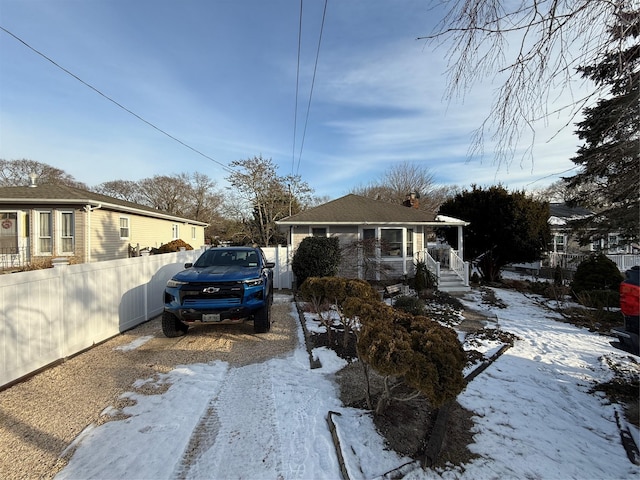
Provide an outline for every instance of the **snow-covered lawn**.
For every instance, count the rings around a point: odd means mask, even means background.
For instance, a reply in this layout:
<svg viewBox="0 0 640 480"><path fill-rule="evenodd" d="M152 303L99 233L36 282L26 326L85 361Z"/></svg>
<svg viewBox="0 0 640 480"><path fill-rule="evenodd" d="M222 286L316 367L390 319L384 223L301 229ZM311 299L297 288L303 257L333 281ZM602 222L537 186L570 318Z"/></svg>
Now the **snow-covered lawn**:
<svg viewBox="0 0 640 480"><path fill-rule="evenodd" d="M299 346L289 357L237 368L221 362L180 366L156 382L170 386L157 395L126 394L136 403L119 411L104 412L130 417L87 428L70 448L75 450L67 467L56 478L95 478L160 479L165 478L242 479L339 479L342 475L326 417L332 411L350 479L373 479L412 461L386 449L367 412L341 406L332 375L345 364L328 349L314 351L323 368L311 370L300 327ZM611 404L600 394L588 393L593 385L612 379L611 364L618 364L636 378L639 373L638 359L610 346L608 338L553 320L553 315L520 293L499 289L496 294L509 308L500 309L482 305L477 291L466 296L463 303L475 309L483 308L498 316L498 327L519 337L514 346L469 384L457 400L474 413L476 435L470 449L480 457L468 464L436 472L413 467L404 477L409 479L456 478L616 479L640 477L639 467L630 462L621 443L614 413L622 408ZM639 432L632 427L637 442ZM298 315L292 305L291 315Z"/></svg>

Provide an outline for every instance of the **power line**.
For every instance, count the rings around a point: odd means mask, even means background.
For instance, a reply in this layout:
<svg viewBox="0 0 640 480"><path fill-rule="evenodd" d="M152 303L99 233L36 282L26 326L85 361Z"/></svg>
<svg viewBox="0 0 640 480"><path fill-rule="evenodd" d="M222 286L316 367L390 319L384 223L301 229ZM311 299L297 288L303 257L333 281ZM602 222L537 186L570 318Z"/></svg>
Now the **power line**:
<svg viewBox="0 0 640 480"><path fill-rule="evenodd" d="M159 132L185 147L207 159L223 167L224 170L230 173L234 173L234 170L191 146L150 122L102 92L98 89L85 81L67 69L63 67L46 55L30 45L26 42L5 28L0 26L1 30L8 34L28 48L51 63L58 68L72 77L104 98Z"/></svg>
<svg viewBox="0 0 640 480"><path fill-rule="evenodd" d="M297 175L299 170L304 144L311 105L316 76L317 68L324 28L328 0L325 0L322 19L317 48L313 74L309 98L307 108L303 133L301 143L299 156L295 173Z"/></svg>
<svg viewBox="0 0 640 480"><path fill-rule="evenodd" d="M526 184L525 187L527 187L542 180L549 178L569 172L576 169L580 167L581 166L575 166L570 168L563 171L551 174L544 176Z"/></svg>
<svg viewBox="0 0 640 480"><path fill-rule="evenodd" d="M295 146L297 131L297 115L298 105L299 83L300 67L301 45L302 29L303 7L303 0L300 0L299 22L298 37L297 62L296 73L295 101L294 108L294 121L293 130L292 153L292 174L293 174L295 162Z"/></svg>

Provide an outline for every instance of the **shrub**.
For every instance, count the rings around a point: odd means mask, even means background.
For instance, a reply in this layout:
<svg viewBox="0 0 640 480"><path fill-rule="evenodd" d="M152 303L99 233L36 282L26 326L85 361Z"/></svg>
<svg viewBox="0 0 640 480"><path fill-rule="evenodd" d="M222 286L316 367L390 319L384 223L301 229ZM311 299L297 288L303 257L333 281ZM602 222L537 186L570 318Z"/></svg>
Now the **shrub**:
<svg viewBox="0 0 640 480"><path fill-rule="evenodd" d="M426 262L422 261L416 261L415 266L415 276L413 280L412 285L414 289L418 294L424 290L429 289L433 289L437 287L437 279L435 275L427 268Z"/></svg>
<svg viewBox="0 0 640 480"><path fill-rule="evenodd" d="M564 283L564 277L561 266L557 265L554 270L553 277L553 281L554 285L558 286L562 286Z"/></svg>
<svg viewBox="0 0 640 480"><path fill-rule="evenodd" d="M608 307L615 307L619 306L620 297L619 292L612 290L585 290L576 294L576 298L581 305L592 308L601 309Z"/></svg>
<svg viewBox="0 0 640 480"><path fill-rule="evenodd" d="M379 399L375 414L381 414L392 400L406 400L410 397L394 398L393 389L388 382L393 378L398 378L415 390L416 394L423 394L435 408L455 398L464 387L464 380L462 372L466 362L466 356L455 331L423 316L414 316L388 306L381 302L360 302L359 316L362 326L358 336L357 349L359 358L385 377L384 382L385 388Z"/></svg>
<svg viewBox="0 0 640 480"><path fill-rule="evenodd" d="M341 258L339 240L337 237L306 237L299 245L294 255L292 262L292 268L298 286L302 285L307 278L312 277L331 277L337 274Z"/></svg>
<svg viewBox="0 0 640 480"><path fill-rule="evenodd" d="M330 311L327 315L328 304L334 305L340 321L344 328L343 343L345 349L348 342L348 336L355 326L356 318L356 313L348 309L348 299L355 298L365 301L377 301L379 297L378 293L368 282L358 279L348 279L340 277L308 277L300 287L300 293L303 299L311 303L316 311L322 324L327 327L329 339L331 339L331 327L333 322Z"/></svg>
<svg viewBox="0 0 640 480"><path fill-rule="evenodd" d="M424 303L420 298L412 296L398 296L395 300L393 305L395 308L414 315L423 315L425 312L425 307Z"/></svg>
<svg viewBox="0 0 640 480"><path fill-rule="evenodd" d="M618 291L620 283L624 280L621 273L614 262L609 259L603 254L597 254L591 256L579 264L573 278L571 285L573 291L577 295L585 291L600 290L607 290Z"/></svg>
<svg viewBox="0 0 640 480"><path fill-rule="evenodd" d="M193 247L192 247L181 239L177 239L160 246L159 248L150 250L152 254L160 254L167 253L176 252L180 251L180 248L185 248L185 250L193 250Z"/></svg>

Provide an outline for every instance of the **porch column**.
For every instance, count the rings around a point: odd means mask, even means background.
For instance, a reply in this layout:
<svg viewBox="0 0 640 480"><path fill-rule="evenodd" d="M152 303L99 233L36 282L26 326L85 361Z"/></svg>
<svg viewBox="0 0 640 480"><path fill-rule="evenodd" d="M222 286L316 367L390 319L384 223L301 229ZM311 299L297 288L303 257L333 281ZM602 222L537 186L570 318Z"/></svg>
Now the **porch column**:
<svg viewBox="0 0 640 480"><path fill-rule="evenodd" d="M457 241L458 247L458 256L462 259L464 259L463 252L463 227L464 226L460 225L457 227L458 231L458 237Z"/></svg>

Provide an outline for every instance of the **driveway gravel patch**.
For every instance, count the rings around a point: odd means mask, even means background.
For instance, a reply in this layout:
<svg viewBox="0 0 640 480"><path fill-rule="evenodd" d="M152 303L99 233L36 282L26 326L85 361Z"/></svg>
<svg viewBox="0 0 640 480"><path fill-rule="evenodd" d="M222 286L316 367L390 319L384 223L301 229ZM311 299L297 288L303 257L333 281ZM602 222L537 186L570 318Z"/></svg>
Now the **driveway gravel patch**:
<svg viewBox="0 0 640 480"><path fill-rule="evenodd" d="M272 328L268 334L254 334L252 322L235 325L200 325L190 329L186 336L175 338L163 337L159 316L133 329L115 337L85 352L0 392L0 479L14 479L53 478L67 463L61 454L88 425L102 423L115 419L107 413L112 408L120 409L123 403L131 400L121 396L126 392L145 394L159 394L154 382L136 382L169 372L179 365L223 361L234 367L264 362L268 359L285 355L293 350L298 342L296 318L292 314L291 295L276 292L272 309Z"/></svg>

